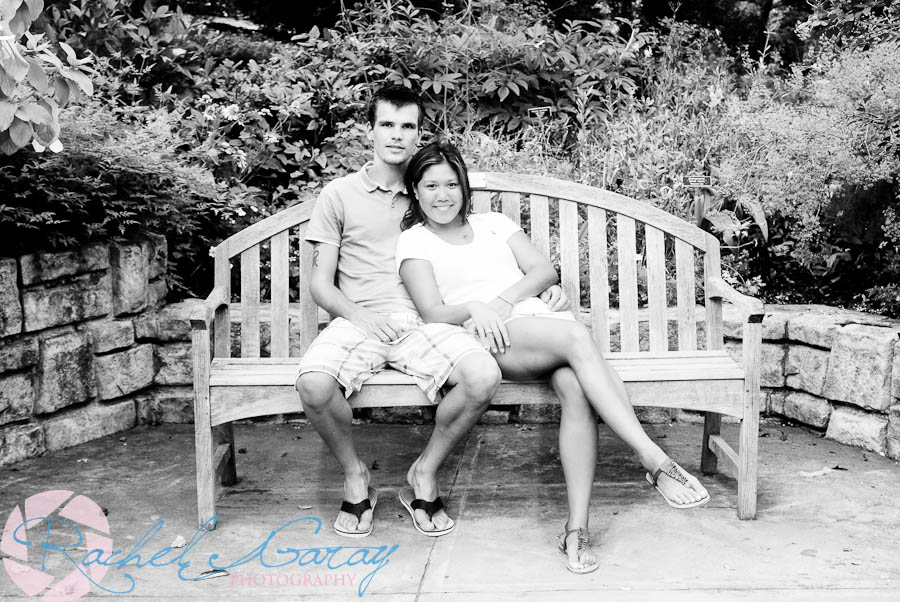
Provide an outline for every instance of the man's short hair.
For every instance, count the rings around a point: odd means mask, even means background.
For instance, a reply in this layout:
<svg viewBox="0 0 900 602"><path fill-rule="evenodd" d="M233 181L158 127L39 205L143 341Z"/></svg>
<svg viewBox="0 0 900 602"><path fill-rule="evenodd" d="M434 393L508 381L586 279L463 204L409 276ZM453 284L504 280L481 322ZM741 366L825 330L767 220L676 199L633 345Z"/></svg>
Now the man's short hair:
<svg viewBox="0 0 900 602"><path fill-rule="evenodd" d="M375 125L377 105L380 102L386 102L398 108L401 108L408 105L416 105L418 109L418 127L421 131L424 121L425 114L422 97L411 89L401 85L395 84L387 84L376 90L370 99L366 108L366 115L368 122L371 126Z"/></svg>

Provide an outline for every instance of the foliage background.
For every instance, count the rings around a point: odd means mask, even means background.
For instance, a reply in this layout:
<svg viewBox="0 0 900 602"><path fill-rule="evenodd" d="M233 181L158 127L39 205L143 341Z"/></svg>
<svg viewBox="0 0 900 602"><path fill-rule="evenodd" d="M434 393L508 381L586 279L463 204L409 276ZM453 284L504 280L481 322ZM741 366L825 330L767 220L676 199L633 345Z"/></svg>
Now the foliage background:
<svg viewBox="0 0 900 602"><path fill-rule="evenodd" d="M643 199L711 230L721 238L730 278L743 289L768 301L825 302L900 315L900 220L897 215L900 162L900 2L867 0L824 0L811 7L800 1L682 3L675 13L661 2L422 1L380 0L353 7L339 1L303 3L304 11L272 11L268 2L177 2L167 5L146 0L62 0L49 3L30 31L62 54L62 42L90 61L93 97L78 94L60 114L61 154L24 149L0 160L0 256L42 248L58 249L101 237L126 236L148 227L167 233L176 269L174 295L205 294L210 286L208 247L254 220L314 195L323 182L358 168L369 156L360 109L372 88L389 79L422 91L427 99L428 131L454 137L477 167L560 175ZM680 174L700 171L713 174L713 189L698 195L680 185ZM554 107L550 118L534 119L527 110L538 105Z"/></svg>

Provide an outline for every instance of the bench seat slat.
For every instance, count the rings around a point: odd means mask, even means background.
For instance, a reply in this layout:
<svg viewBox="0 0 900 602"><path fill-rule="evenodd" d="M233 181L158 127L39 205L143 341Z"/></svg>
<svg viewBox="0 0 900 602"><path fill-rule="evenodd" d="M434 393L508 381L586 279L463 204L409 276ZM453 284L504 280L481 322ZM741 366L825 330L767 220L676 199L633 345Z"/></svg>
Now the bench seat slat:
<svg viewBox="0 0 900 602"><path fill-rule="evenodd" d="M743 379L724 381L684 381L680 383L664 382L628 382L625 387L634 405L714 411L724 414L739 417L743 409ZM263 386L237 386L211 389L212 409L211 426L256 416L304 411L295 387L288 385L274 386L270 383ZM351 407L358 408L394 406L432 406L419 388L411 384L376 384L370 380L361 391L350 398ZM548 382L505 382L491 403L495 405L558 404L557 396Z"/></svg>

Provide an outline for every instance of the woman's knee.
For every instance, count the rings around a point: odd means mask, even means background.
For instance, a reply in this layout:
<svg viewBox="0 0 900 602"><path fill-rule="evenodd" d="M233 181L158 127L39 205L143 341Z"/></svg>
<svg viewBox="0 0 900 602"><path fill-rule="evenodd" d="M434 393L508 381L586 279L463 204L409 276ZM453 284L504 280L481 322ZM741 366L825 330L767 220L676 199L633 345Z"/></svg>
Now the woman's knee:
<svg viewBox="0 0 900 602"><path fill-rule="evenodd" d="M558 397L563 415L585 418L593 417L594 413L585 395L580 382L572 368L560 368L551 375L551 382Z"/></svg>
<svg viewBox="0 0 900 602"><path fill-rule="evenodd" d="M575 357L579 358L596 356L599 352L597 345L590 330L582 324L577 322L571 324L567 330L566 335L566 348L570 357Z"/></svg>
<svg viewBox="0 0 900 602"><path fill-rule="evenodd" d="M300 375L296 383L295 387L299 394L304 408L315 411L324 408L339 390L339 386L337 382L331 375L320 372L308 372Z"/></svg>

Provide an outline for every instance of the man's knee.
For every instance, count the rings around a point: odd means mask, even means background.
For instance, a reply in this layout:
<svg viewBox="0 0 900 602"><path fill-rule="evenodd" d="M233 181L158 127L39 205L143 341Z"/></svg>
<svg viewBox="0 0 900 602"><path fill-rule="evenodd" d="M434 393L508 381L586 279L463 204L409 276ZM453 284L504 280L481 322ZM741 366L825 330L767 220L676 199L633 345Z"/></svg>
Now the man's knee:
<svg viewBox="0 0 900 602"><path fill-rule="evenodd" d="M484 354L472 354L463 359L457 366L455 380L458 385L463 387L468 397L474 401L479 402L487 406L499 387L501 380L501 373L496 361Z"/></svg>
<svg viewBox="0 0 900 602"><path fill-rule="evenodd" d="M339 386L337 382L331 375L320 372L309 372L301 374L296 383L295 387L299 394L304 408L312 410L320 410L328 404L339 390Z"/></svg>

